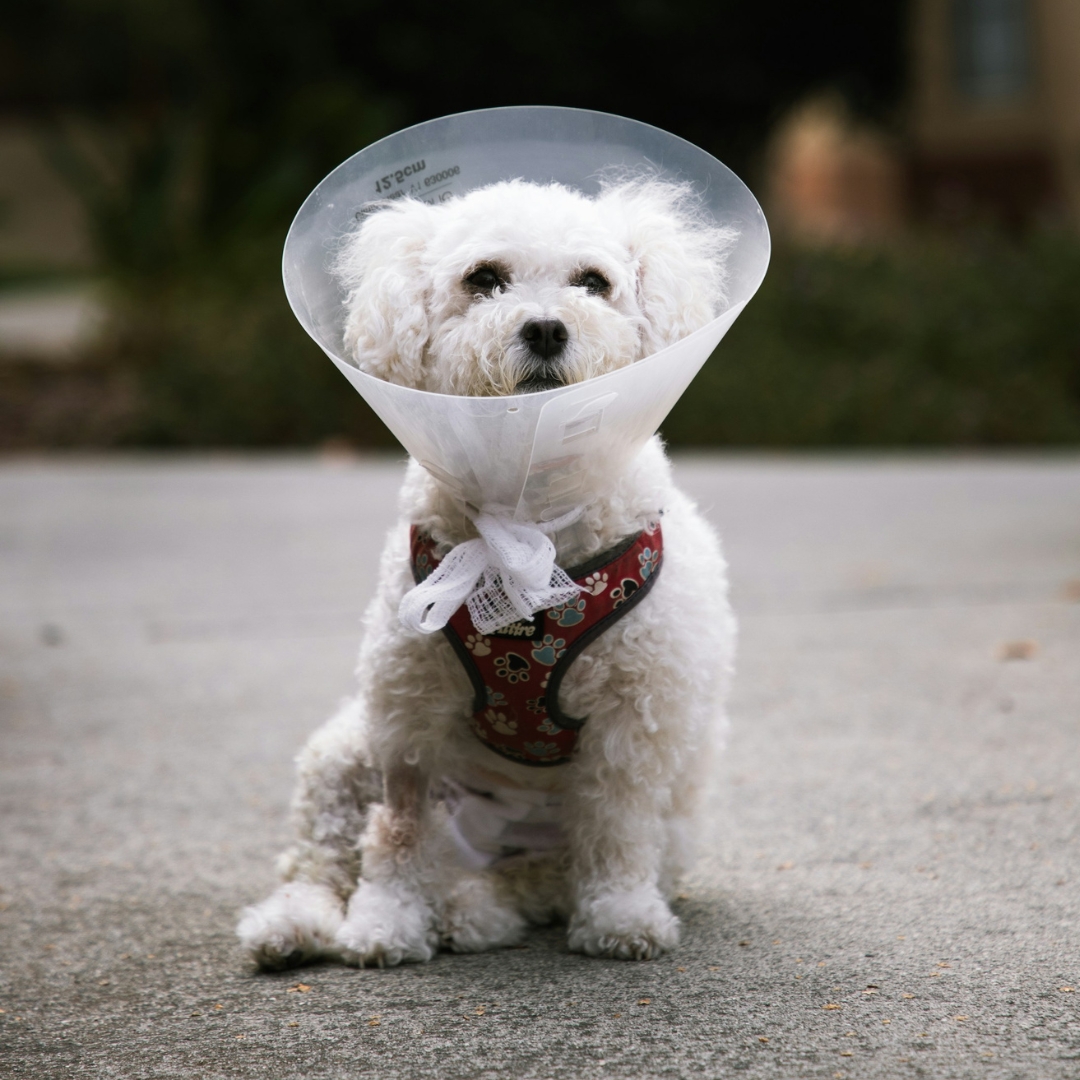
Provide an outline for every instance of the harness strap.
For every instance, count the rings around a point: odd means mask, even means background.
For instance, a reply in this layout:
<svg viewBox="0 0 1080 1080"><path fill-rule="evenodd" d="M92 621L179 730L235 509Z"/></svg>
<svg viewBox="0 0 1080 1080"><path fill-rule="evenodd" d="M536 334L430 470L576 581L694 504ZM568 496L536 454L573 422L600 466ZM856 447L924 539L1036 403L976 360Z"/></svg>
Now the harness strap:
<svg viewBox="0 0 1080 1080"><path fill-rule="evenodd" d="M663 535L658 523L566 573L581 589L576 597L485 634L478 631L465 604L452 614L443 630L475 688L471 724L478 737L495 752L520 763L541 766L561 764L569 761L586 718L569 717L559 706L559 692L567 671L582 651L644 599L662 567ZM419 584L440 565L434 540L413 526L411 533L412 572Z"/></svg>

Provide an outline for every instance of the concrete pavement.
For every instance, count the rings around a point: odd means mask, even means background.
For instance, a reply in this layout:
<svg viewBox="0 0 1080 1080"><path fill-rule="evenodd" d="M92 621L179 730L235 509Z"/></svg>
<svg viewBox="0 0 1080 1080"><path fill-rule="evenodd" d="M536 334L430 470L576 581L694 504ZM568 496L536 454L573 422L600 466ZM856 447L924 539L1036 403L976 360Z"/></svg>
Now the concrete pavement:
<svg viewBox="0 0 1080 1080"><path fill-rule="evenodd" d="M1080 1078L1080 458L694 457L679 460L678 477L724 531L742 632L731 741L710 808L706 854L678 905L685 941L677 954L643 965L591 960L567 953L559 929L534 933L525 948L384 971L322 966L279 975L255 974L233 943L235 911L271 888L273 855L282 846L293 753L349 689L359 625L401 470L393 460L321 461L313 457L7 460L0 467L0 1073L13 1078L425 1078L730 1077L771 1078Z"/></svg>

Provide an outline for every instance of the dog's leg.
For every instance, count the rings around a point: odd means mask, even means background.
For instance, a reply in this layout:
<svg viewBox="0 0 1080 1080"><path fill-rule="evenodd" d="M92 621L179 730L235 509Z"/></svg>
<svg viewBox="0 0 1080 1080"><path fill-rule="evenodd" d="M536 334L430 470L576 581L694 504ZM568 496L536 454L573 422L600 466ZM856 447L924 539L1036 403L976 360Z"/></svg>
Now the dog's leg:
<svg viewBox="0 0 1080 1080"><path fill-rule="evenodd" d="M435 815L427 794L427 778L418 767L400 763L386 771L384 803L371 807L368 824L361 842L362 877L349 902L345 919L336 936L336 944L345 961L357 965L393 966L402 962L430 960L438 946L435 912L427 897L437 894L441 867L445 861L445 836L432 819Z"/></svg>
<svg viewBox="0 0 1080 1080"><path fill-rule="evenodd" d="M514 903L514 898L500 874L493 871L472 872L460 871L440 902L438 919L441 944L449 950L460 953L484 951L516 944L522 940L528 923Z"/></svg>
<svg viewBox="0 0 1080 1080"><path fill-rule="evenodd" d="M679 924L662 895L660 887L664 832L659 793L608 766L602 782L579 784L568 804L567 826L571 845L571 882L573 905L568 938L570 949L591 955L625 959L651 959L677 946L679 938Z"/></svg>
<svg viewBox="0 0 1080 1080"><path fill-rule="evenodd" d="M428 798L426 775L416 766L400 765L387 771L384 804L372 807L369 823L362 841L363 876L348 905L347 916L336 937L340 954L349 964L391 966L404 962L429 960L440 945L456 952L475 952L518 943L526 928L526 920L517 912L498 875L489 871L471 872L461 868L448 831L445 806Z"/></svg>
<svg viewBox="0 0 1080 1080"><path fill-rule="evenodd" d="M586 728L564 806L564 824L570 843L570 887L573 906L569 930L569 947L588 954L623 959L650 959L674 948L679 941L679 923L665 901L693 855L695 813L705 779L700 775L711 758L707 727L718 711L704 695L701 704L690 701L653 702L653 708L663 707L667 721L654 720L644 695L626 695L621 712L597 710ZM676 717L680 718L685 728L673 738Z"/></svg>
<svg viewBox="0 0 1080 1080"><path fill-rule="evenodd" d="M310 739L298 758L298 784L292 806L296 840L278 862L284 883L262 902L244 910L237 931L243 946L260 967L276 969L339 955L334 938L343 920L345 901L355 888L360 868L359 841L365 827L368 804L381 798L382 779L370 762L365 731L357 702L350 701Z"/></svg>

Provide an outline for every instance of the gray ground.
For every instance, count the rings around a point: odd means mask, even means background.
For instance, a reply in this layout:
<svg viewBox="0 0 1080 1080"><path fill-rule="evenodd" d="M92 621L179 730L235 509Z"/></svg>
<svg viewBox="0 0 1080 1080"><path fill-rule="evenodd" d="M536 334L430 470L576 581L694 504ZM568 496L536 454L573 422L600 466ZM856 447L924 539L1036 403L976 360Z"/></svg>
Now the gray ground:
<svg viewBox="0 0 1080 1080"><path fill-rule="evenodd" d="M707 823L707 853L679 905L685 943L673 957L634 965L569 955L558 930L536 932L526 948L383 971L324 966L278 975L255 974L232 941L235 911L272 887L271 858L282 842L293 752L349 688L360 611L373 583L375 557L392 512L399 465L292 458L7 462L0 469L0 1075L13 1077L516 1078L673 1076L1078 1078L1080 1068L1080 458L1053 459L684 458L678 476L724 530L743 631L732 740Z"/></svg>

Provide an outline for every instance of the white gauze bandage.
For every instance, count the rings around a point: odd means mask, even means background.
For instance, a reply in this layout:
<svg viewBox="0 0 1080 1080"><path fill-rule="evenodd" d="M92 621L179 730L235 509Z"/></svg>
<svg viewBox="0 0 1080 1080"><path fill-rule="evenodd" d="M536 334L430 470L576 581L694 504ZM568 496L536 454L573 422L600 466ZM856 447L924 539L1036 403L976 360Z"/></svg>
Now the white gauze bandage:
<svg viewBox="0 0 1080 1080"><path fill-rule="evenodd" d="M405 594L399 607L399 616L405 627L427 634L442 629L462 604L466 604L475 628L482 634L491 633L520 619L529 619L537 611L566 602L579 594L580 588L555 561L556 550L549 534L567 525L581 513L580 509L553 522L540 524L514 520L509 511L479 512L473 519L480 537L455 545L429 577Z"/></svg>

